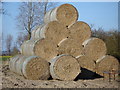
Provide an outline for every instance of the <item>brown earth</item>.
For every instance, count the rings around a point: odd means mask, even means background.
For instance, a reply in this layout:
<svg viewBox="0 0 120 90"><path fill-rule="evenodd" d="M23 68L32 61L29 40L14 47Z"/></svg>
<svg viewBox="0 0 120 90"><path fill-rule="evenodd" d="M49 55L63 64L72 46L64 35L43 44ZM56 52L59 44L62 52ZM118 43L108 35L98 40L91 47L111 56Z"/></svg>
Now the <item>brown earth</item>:
<svg viewBox="0 0 120 90"><path fill-rule="evenodd" d="M113 79L110 83L109 81L105 79L104 81L103 78L90 79L86 80L79 79L76 81L66 81L50 80L28 80L23 77L16 74L10 71L9 68L8 61L2 61L4 62L0 62L1 63L3 64L0 67L0 71L1 69L0 75L2 78L2 84L0 84L1 87L2 85L2 88L118 88L120 84L120 81L118 80L114 80L113 82Z"/></svg>

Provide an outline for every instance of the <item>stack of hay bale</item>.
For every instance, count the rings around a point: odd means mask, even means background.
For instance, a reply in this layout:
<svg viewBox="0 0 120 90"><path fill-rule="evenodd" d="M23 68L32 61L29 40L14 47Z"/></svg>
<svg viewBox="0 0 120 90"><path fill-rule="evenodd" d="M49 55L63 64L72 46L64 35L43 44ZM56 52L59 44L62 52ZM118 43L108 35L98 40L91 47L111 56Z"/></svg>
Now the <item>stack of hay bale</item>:
<svg viewBox="0 0 120 90"><path fill-rule="evenodd" d="M91 71L96 72L101 75L102 72L108 70L106 71L113 69L117 70L118 68L118 62L115 58L111 56L105 55L107 50L105 44L102 40L97 38L91 37L91 30L88 24L84 22L80 21L77 21L78 17L78 12L75 7L69 4L65 4L53 9L46 13L44 17L44 24L36 27L32 32L32 36L31 40L26 41L22 44L21 49L21 55L18 55L10 59L10 67L11 71L15 72L21 75L22 75L28 79L32 79L36 80L41 79L48 79L51 75L53 79L64 80L74 80L81 72L80 68L85 68Z"/></svg>

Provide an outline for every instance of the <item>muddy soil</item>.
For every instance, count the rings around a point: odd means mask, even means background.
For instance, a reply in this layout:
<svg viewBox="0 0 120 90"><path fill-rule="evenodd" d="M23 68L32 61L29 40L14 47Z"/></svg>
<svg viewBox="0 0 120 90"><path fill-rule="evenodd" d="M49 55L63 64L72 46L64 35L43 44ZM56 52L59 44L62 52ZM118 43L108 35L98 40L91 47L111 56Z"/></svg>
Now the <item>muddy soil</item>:
<svg viewBox="0 0 120 90"><path fill-rule="evenodd" d="M79 79L75 81L67 81L51 80L28 80L24 78L24 77L10 71L9 68L9 61L3 61L1 66L0 67L0 76L2 79L1 78L1 82L0 86L2 86L2 88L118 88L120 85L120 80L119 82L118 77L116 80L112 80L110 83L108 80L108 79L103 80L103 78L87 79L88 80Z"/></svg>

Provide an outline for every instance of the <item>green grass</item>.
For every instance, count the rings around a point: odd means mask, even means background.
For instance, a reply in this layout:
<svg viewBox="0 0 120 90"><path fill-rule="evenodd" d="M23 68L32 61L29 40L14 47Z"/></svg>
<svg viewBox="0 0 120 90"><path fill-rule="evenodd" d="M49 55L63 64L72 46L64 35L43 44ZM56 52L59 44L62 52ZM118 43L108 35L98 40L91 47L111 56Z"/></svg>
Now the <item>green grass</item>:
<svg viewBox="0 0 120 90"><path fill-rule="evenodd" d="M12 57L13 56L0 56L0 61L5 61Z"/></svg>

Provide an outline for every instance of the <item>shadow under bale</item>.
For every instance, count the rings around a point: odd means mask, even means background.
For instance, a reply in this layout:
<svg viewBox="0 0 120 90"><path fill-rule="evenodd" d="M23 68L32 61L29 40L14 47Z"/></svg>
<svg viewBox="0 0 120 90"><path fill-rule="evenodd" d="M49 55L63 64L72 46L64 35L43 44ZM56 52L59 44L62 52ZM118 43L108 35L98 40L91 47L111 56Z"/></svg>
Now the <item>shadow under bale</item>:
<svg viewBox="0 0 120 90"><path fill-rule="evenodd" d="M103 76L96 74L96 73L85 68L82 68L81 66L81 73L76 77L75 81L79 80L80 79L88 80L91 79L103 78Z"/></svg>

